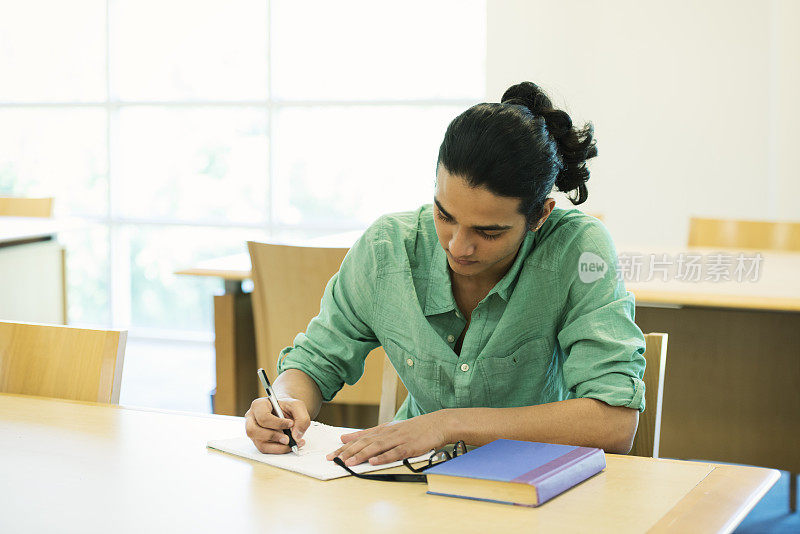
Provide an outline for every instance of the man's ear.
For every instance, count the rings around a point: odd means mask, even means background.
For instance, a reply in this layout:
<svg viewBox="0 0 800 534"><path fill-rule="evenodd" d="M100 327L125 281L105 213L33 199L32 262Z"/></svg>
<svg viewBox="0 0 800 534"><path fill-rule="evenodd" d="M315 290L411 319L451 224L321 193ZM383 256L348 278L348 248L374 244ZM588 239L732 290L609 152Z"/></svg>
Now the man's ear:
<svg viewBox="0 0 800 534"><path fill-rule="evenodd" d="M555 199L549 197L545 199L544 206L545 213L541 219L534 225L530 225L529 229L534 232L539 230L544 223L552 212L555 207Z"/></svg>

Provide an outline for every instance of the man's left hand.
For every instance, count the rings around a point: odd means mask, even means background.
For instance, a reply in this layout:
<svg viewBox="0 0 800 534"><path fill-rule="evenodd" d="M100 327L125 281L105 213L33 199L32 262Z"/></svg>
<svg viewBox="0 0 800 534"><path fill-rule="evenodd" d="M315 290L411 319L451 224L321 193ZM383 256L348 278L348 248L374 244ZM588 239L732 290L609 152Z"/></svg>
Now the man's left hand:
<svg viewBox="0 0 800 534"><path fill-rule="evenodd" d="M375 427L342 435L343 446L326 456L329 461L339 455L349 467L368 461L372 465L379 465L425 454L431 450L441 448L447 444L447 438L444 429L444 411L438 411L401 421L390 422Z"/></svg>

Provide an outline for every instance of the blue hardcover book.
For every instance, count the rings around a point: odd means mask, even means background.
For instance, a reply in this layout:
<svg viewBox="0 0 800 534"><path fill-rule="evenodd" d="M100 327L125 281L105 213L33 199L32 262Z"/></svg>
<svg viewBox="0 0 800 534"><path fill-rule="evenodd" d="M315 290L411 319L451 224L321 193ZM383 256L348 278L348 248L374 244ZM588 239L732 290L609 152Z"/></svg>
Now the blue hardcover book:
<svg viewBox="0 0 800 534"><path fill-rule="evenodd" d="M501 439L473 450L461 456L435 466L426 471L428 483L428 493L433 494L490 501L527 506L538 506L552 498L603 470L606 465L603 449Z"/></svg>

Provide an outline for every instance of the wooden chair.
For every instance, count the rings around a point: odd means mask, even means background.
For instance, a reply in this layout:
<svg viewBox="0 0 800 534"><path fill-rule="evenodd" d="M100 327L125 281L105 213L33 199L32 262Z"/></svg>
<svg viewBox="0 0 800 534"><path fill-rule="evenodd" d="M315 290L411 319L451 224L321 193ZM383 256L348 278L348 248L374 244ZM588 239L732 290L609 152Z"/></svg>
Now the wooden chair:
<svg viewBox="0 0 800 534"><path fill-rule="evenodd" d="M381 394L378 417L378 424L382 424L391 421L407 395L407 391L393 366L387 358L385 358L383 368Z"/></svg>
<svg viewBox="0 0 800 534"><path fill-rule="evenodd" d="M53 198L32 198L10 197L0 197L0 216L29 217L52 217L53 203Z"/></svg>
<svg viewBox="0 0 800 534"><path fill-rule="evenodd" d="M720 247L754 249L793 252L800 252L800 222L778 222L710 219L693 217L690 221L689 242L689 247Z"/></svg>
<svg viewBox="0 0 800 534"><path fill-rule="evenodd" d="M256 344L257 364L270 372L275 371L280 350L292 344L296 334L305 331L310 320L319 313L321 297L330 278L337 272L348 249L308 247L247 242L251 258L254 287L252 297ZM377 348L367 357L364 375L355 386L345 385L331 403L345 406L368 405L377 407L380 399L382 361L387 360L383 348ZM374 426L374 412L370 421L358 421L363 426ZM348 419L362 418L353 412ZM254 381L256 377L254 370L252 374Z"/></svg>
<svg viewBox="0 0 800 534"><path fill-rule="evenodd" d="M661 333L645 334L646 347L644 355L647 365L644 379L648 406L644 413L640 416L639 423L630 455L658 458L659 450L662 405L668 335ZM402 393L406 391L399 382L398 376L391 364L386 359L383 376L383 387L379 412L379 423L390 421L396 412Z"/></svg>
<svg viewBox="0 0 800 534"><path fill-rule="evenodd" d="M658 458L659 454L661 419L667 348L668 335L664 333L651 333L645 335L646 346L644 355L646 362L646 369L644 377L646 401L647 405L645 410L640 416L638 425L630 455Z"/></svg>
<svg viewBox="0 0 800 534"><path fill-rule="evenodd" d="M0 322L0 392L53 397L63 399L118 404L119 400L123 363L127 332L119 330L106 331L30 323Z"/></svg>

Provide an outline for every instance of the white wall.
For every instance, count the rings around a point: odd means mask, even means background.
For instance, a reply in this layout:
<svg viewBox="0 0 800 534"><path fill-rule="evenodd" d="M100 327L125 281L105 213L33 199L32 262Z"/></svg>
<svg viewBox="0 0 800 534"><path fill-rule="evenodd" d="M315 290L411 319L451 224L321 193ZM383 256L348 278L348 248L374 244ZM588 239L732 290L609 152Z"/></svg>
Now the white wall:
<svg viewBox="0 0 800 534"><path fill-rule="evenodd" d="M498 101L506 87L526 79L544 86L556 104L572 114L574 121L591 120L595 126L600 156L594 161L585 211L603 214L618 244L683 245L688 234L688 219L693 215L733 218L800 220L800 178L795 156L800 149L800 2L794 0L717 0L657 2L650 0L558 1L489 0L487 39L487 100Z"/></svg>

